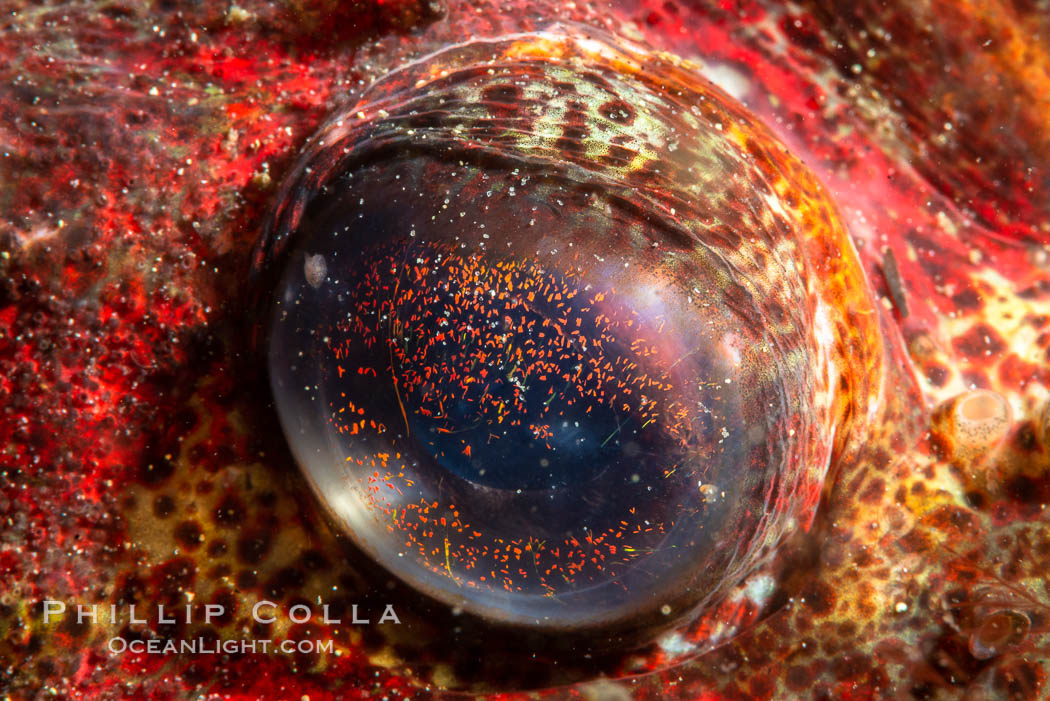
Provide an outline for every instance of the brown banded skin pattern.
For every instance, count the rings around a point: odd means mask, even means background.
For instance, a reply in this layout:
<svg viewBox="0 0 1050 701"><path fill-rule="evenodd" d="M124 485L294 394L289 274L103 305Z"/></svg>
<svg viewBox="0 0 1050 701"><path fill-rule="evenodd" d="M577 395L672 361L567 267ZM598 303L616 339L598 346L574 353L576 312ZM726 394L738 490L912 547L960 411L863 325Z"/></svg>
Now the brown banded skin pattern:
<svg viewBox="0 0 1050 701"><path fill-rule="evenodd" d="M1037 698L1047 694L1050 533L1045 514L1050 426L1050 321L1046 8L1034 3L932 1L916 3L615 3L239 3L235 5L90 3L5 6L0 87L0 271L0 517L0 689L10 696L406 698L489 691L562 698ZM717 595L670 614L673 624L649 644L593 645L581 636L547 648L505 628L412 602L419 597L341 544L285 444L256 360L259 327L245 317L273 265L295 252L297 213L279 203L301 202L343 155L342 146L386 139L419 147L424 136L458 148L528 160L542 172L505 211L526 215L525 195L542 198L568 183L588 182L591 194L568 204L580 230L612 211L617 254L643 262L624 282L593 337L622 328L636 298L618 296L639 279L683 291L701 274L719 309L751 309L743 365L751 371L769 338L785 345L780 368L806 439L789 441L795 486L777 482L767 546L715 586ZM333 639L336 650L324 654L110 655L105 644L112 637ZM594 238L560 232L541 207L542 236L578 245L579 253L530 257L515 283L571 286L598 274L592 254L610 255ZM386 602L398 604L399 625L255 624L249 610L260 600L329 608L346 620L355 604L376 619ZM221 602L227 613L209 624L109 621L108 606L177 607ZM486 197L478 163L443 170L405 160L400 175L458 190L452 207ZM102 605L97 623L42 622L45 598ZM459 83L439 70L491 63ZM456 275L484 260L462 253L445 269ZM411 121L411 104L430 106L440 119ZM641 324L632 339L656 343L663 331ZM481 229L464 228L463 242L480 251Z"/></svg>

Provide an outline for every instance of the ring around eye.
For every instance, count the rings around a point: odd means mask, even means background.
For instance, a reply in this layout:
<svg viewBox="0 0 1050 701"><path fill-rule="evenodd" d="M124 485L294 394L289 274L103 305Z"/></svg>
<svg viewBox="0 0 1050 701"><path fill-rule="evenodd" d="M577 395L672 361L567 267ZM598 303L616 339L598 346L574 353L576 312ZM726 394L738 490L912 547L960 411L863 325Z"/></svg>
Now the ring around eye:
<svg viewBox="0 0 1050 701"><path fill-rule="evenodd" d="M256 262L279 270L268 326L268 365L280 420L300 467L332 519L366 553L417 590L492 621L558 631L664 626L694 617L767 560L787 533L811 525L826 475L878 383L882 351L876 313L848 238L816 178L743 108L680 62L582 29L557 25L548 32L454 45L380 79L356 105L331 119L314 138L283 189Z"/></svg>

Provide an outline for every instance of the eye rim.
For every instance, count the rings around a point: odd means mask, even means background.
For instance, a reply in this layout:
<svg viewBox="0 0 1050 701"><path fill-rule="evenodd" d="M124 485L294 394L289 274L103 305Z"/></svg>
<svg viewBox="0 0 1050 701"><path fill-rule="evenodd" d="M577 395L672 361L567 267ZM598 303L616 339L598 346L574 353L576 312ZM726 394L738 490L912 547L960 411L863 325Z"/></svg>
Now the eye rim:
<svg viewBox="0 0 1050 701"><path fill-rule="evenodd" d="M294 229L285 229L281 236L271 237L276 223L282 216L289 217L293 220L302 215L302 209L291 208L271 216L267 223L267 236L263 241L257 252L256 262L263 261L268 258L278 257L289 248L290 241L285 235ZM833 413L846 415L847 419L858 405L853 396L855 394L863 395L871 386L878 385L878 379L881 374L881 335L870 348L863 343L858 344L864 348L865 352L859 354L871 371L871 381L863 386L860 391L856 392L851 388L849 395L843 403L850 405L845 409L839 408ZM505 36L491 39L470 41L441 50L410 64L380 80L376 84L382 84L384 80L409 68L423 64L433 56L440 55L467 46L478 44L492 45L509 38ZM845 300L844 305L850 307L851 314L871 314L869 305L864 304L869 287L864 283L856 292L851 299ZM856 436L851 437L847 431L846 435L841 434L835 435L835 445L831 452L829 459L829 467L826 468L827 476L831 477L831 466L846 449L847 439L856 440ZM599 32L590 28L569 26L557 22L553 27L566 31L570 35L575 32L581 32L588 38L596 36L603 37L611 36L603 32ZM841 244L841 240L832 243L817 241L809 241L807 248L807 263L814 250L829 250ZM338 122L338 116L332 118L313 141L311 148L315 150L320 149L324 139L323 134L325 129ZM689 66L686 62L661 55L659 60L667 60L678 72L687 71ZM854 264L856 260L856 254L851 242L842 230L838 230L839 237L845 239L848 258L851 253ZM301 159L293 173L298 177L303 176L305 167L309 159L310 150ZM549 38L548 34L540 32L509 35L512 39L530 39L540 35ZM800 524L803 529L811 527L817 516L815 507L808 521ZM294 178L286 178L282 192L286 192L293 188ZM812 489L810 498L815 503L820 499L821 493L819 488L814 494ZM771 137L772 141L787 155L787 150L775 137ZM369 92L365 92L365 96L355 105L365 104ZM376 559L369 560L380 568L384 567L382 563ZM555 36L556 40L567 41L566 35ZM709 90L716 93L722 92L715 87L708 85ZM635 47L636 55L641 55L645 51ZM732 105L736 105L735 101L723 95ZM824 486L828 488L832 480L828 479ZM862 270L859 275L860 280L865 280ZM486 627L492 627L492 622L485 622ZM698 76L690 76L690 80L698 80ZM818 183L814 182L817 189L823 192ZM764 129L761 124L755 123L760 129ZM832 211L831 217L837 222ZM872 324L867 324L865 328L870 328ZM861 303L856 305L858 298ZM625 45L632 46L627 41ZM259 270L259 265L253 267ZM319 181L312 183L316 186ZM747 115L746 110L741 113ZM692 654L698 654L695 650Z"/></svg>

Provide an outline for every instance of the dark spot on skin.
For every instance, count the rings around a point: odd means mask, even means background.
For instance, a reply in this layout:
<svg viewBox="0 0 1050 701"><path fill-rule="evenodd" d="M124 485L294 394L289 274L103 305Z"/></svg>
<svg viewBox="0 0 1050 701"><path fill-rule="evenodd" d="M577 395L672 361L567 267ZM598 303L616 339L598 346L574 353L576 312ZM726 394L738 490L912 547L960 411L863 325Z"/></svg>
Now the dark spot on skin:
<svg viewBox="0 0 1050 701"><path fill-rule="evenodd" d="M138 472L140 481L148 487L154 487L158 486L167 480L174 472L174 466L169 456L165 455L154 458L141 465Z"/></svg>
<svg viewBox="0 0 1050 701"><path fill-rule="evenodd" d="M1009 497L1021 503L1034 503L1044 501L1050 492L1047 479L1037 480L1025 475L1016 475L1005 484L1006 493Z"/></svg>
<svg viewBox="0 0 1050 701"><path fill-rule="evenodd" d="M133 110L125 113L125 123L129 126L138 126L144 124L148 119L148 115L142 110Z"/></svg>
<svg viewBox="0 0 1050 701"><path fill-rule="evenodd" d="M967 288L953 295L952 300L953 304L960 309L968 311L978 311L983 305L982 299L977 291L971 288Z"/></svg>
<svg viewBox="0 0 1050 701"><path fill-rule="evenodd" d="M255 638L269 638L271 629L273 624L271 623L265 623L254 621L251 627L251 635Z"/></svg>
<svg viewBox="0 0 1050 701"><path fill-rule="evenodd" d="M932 363L925 368L925 374L929 383L935 387L941 388L946 384L948 377L948 370L940 365Z"/></svg>
<svg viewBox="0 0 1050 701"><path fill-rule="evenodd" d="M158 598L164 602L171 602L181 600L183 592L192 585L196 576L196 567L192 560L185 558L174 558L154 568L152 575L152 583Z"/></svg>
<svg viewBox="0 0 1050 701"><path fill-rule="evenodd" d="M812 612L816 616L821 617L830 614L834 609L836 601L835 595L831 588L825 584L820 582L812 582L800 593L801 597L805 599L805 604Z"/></svg>
<svg viewBox="0 0 1050 701"><path fill-rule="evenodd" d="M502 120L509 119L521 114L522 90L516 85L507 83L488 86L482 90L481 102L488 111L495 117Z"/></svg>
<svg viewBox="0 0 1050 701"><path fill-rule="evenodd" d="M865 655L853 654L845 654L831 661L831 671L834 677L840 681L859 678L871 668L871 663L869 658Z"/></svg>
<svg viewBox="0 0 1050 701"><path fill-rule="evenodd" d="M513 84L499 84L486 87L481 94L484 101L494 103L498 103L515 104L520 98L521 92L519 87Z"/></svg>
<svg viewBox="0 0 1050 701"><path fill-rule="evenodd" d="M898 542L899 546L906 552L915 553L927 552L931 546L931 542L927 533L918 529L913 529L902 537Z"/></svg>
<svg viewBox="0 0 1050 701"><path fill-rule="evenodd" d="M808 15L785 15L780 24L781 29L785 37L793 44L808 51L815 52L821 49L824 43L819 28Z"/></svg>
<svg viewBox="0 0 1050 701"><path fill-rule="evenodd" d="M929 518L930 523L941 530L966 532L978 530L978 526L975 515L967 509L951 506L945 506L936 510Z"/></svg>
<svg viewBox="0 0 1050 701"><path fill-rule="evenodd" d="M616 123L624 125L629 125L633 123L636 117L634 109L629 105L621 100L612 100L605 103L599 108L599 112L602 117Z"/></svg>
<svg viewBox="0 0 1050 701"><path fill-rule="evenodd" d="M587 72L580 76L584 81L594 86L607 93L613 94L617 93L615 89L605 77L595 72Z"/></svg>
<svg viewBox="0 0 1050 701"><path fill-rule="evenodd" d="M962 373L962 378L965 385L977 389L989 389L989 383L987 378L984 373L976 370L964 370Z"/></svg>
<svg viewBox="0 0 1050 701"><path fill-rule="evenodd" d="M142 581L136 575L128 575L117 586L114 591L114 597L113 602L118 606L126 606L137 603L141 599L145 592L145 587Z"/></svg>
<svg viewBox="0 0 1050 701"><path fill-rule="evenodd" d="M229 527L238 524L243 517L244 509L240 501L233 494L226 494L216 507L214 513L214 519L217 524Z"/></svg>
<svg viewBox="0 0 1050 701"><path fill-rule="evenodd" d="M201 543L202 529L196 521L188 520L180 523L176 526L174 534L176 540L180 545L188 550L193 550L199 547Z"/></svg>
<svg viewBox="0 0 1050 701"><path fill-rule="evenodd" d="M752 698L766 698L770 697L774 690L775 686L773 680L766 676L759 676L752 680L750 685L749 692Z"/></svg>
<svg viewBox="0 0 1050 701"><path fill-rule="evenodd" d="M213 618L212 620L221 625L226 625L230 624L234 621L237 610L238 599L229 589L221 589L215 593L211 603L221 605L224 609L222 615Z"/></svg>
<svg viewBox="0 0 1050 701"><path fill-rule="evenodd" d="M39 635L33 634L35 635L31 635L26 645L26 650L31 654L38 654L42 647L42 642Z"/></svg>
<svg viewBox="0 0 1050 701"><path fill-rule="evenodd" d="M1036 610L1025 612L1030 622L1032 630L1045 630L1046 621L1044 615Z"/></svg>
<svg viewBox="0 0 1050 701"><path fill-rule="evenodd" d="M584 140L588 134L587 130L581 127L569 126L563 129L563 136L556 141L556 147L567 157L580 157L585 151Z"/></svg>
<svg viewBox="0 0 1050 701"><path fill-rule="evenodd" d="M608 151L604 158L605 161L615 166L626 166L631 162L635 154L633 150L614 143L608 146Z"/></svg>
<svg viewBox="0 0 1050 701"><path fill-rule="evenodd" d="M968 491L965 495L968 504L974 508L979 509L983 509L987 504L987 498L983 493L976 491Z"/></svg>
<svg viewBox="0 0 1050 701"><path fill-rule="evenodd" d="M863 489L858 498L863 502L871 504L877 504L881 499L886 489L885 481L881 478L875 478Z"/></svg>
<svg viewBox="0 0 1050 701"><path fill-rule="evenodd" d="M969 331L953 340L953 345L956 350L971 359L980 359L1000 354L1006 349L1006 345L996 331L986 324L980 323L972 327Z"/></svg>
<svg viewBox="0 0 1050 701"><path fill-rule="evenodd" d="M271 546L271 535L269 531L259 530L242 535L237 542L237 553L239 558L247 564L258 564L266 556Z"/></svg>
<svg viewBox="0 0 1050 701"><path fill-rule="evenodd" d="M236 453L229 445L219 445L210 451L209 459L203 463L208 472L215 472L228 466L237 461Z"/></svg>
<svg viewBox="0 0 1050 701"><path fill-rule="evenodd" d="M91 622L89 618L85 618L78 623L78 616L74 614L65 616L62 622L61 629L74 638L81 638L91 628Z"/></svg>

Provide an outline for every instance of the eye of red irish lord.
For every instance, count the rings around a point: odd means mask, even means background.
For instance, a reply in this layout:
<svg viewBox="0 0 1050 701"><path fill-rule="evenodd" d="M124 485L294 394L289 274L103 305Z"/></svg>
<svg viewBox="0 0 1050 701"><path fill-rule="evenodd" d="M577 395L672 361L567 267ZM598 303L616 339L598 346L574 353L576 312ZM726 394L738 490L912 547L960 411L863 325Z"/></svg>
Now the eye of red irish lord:
<svg viewBox="0 0 1050 701"><path fill-rule="evenodd" d="M813 175L739 104L678 61L575 26L557 26L548 32L457 44L397 70L320 128L285 185L258 254L258 266L279 268L270 304L266 351L276 407L295 457L333 523L376 562L419 591L486 620L553 632L656 631L691 623L764 567L787 535L811 526L825 477L878 377L881 348L862 274L834 209Z"/></svg>

